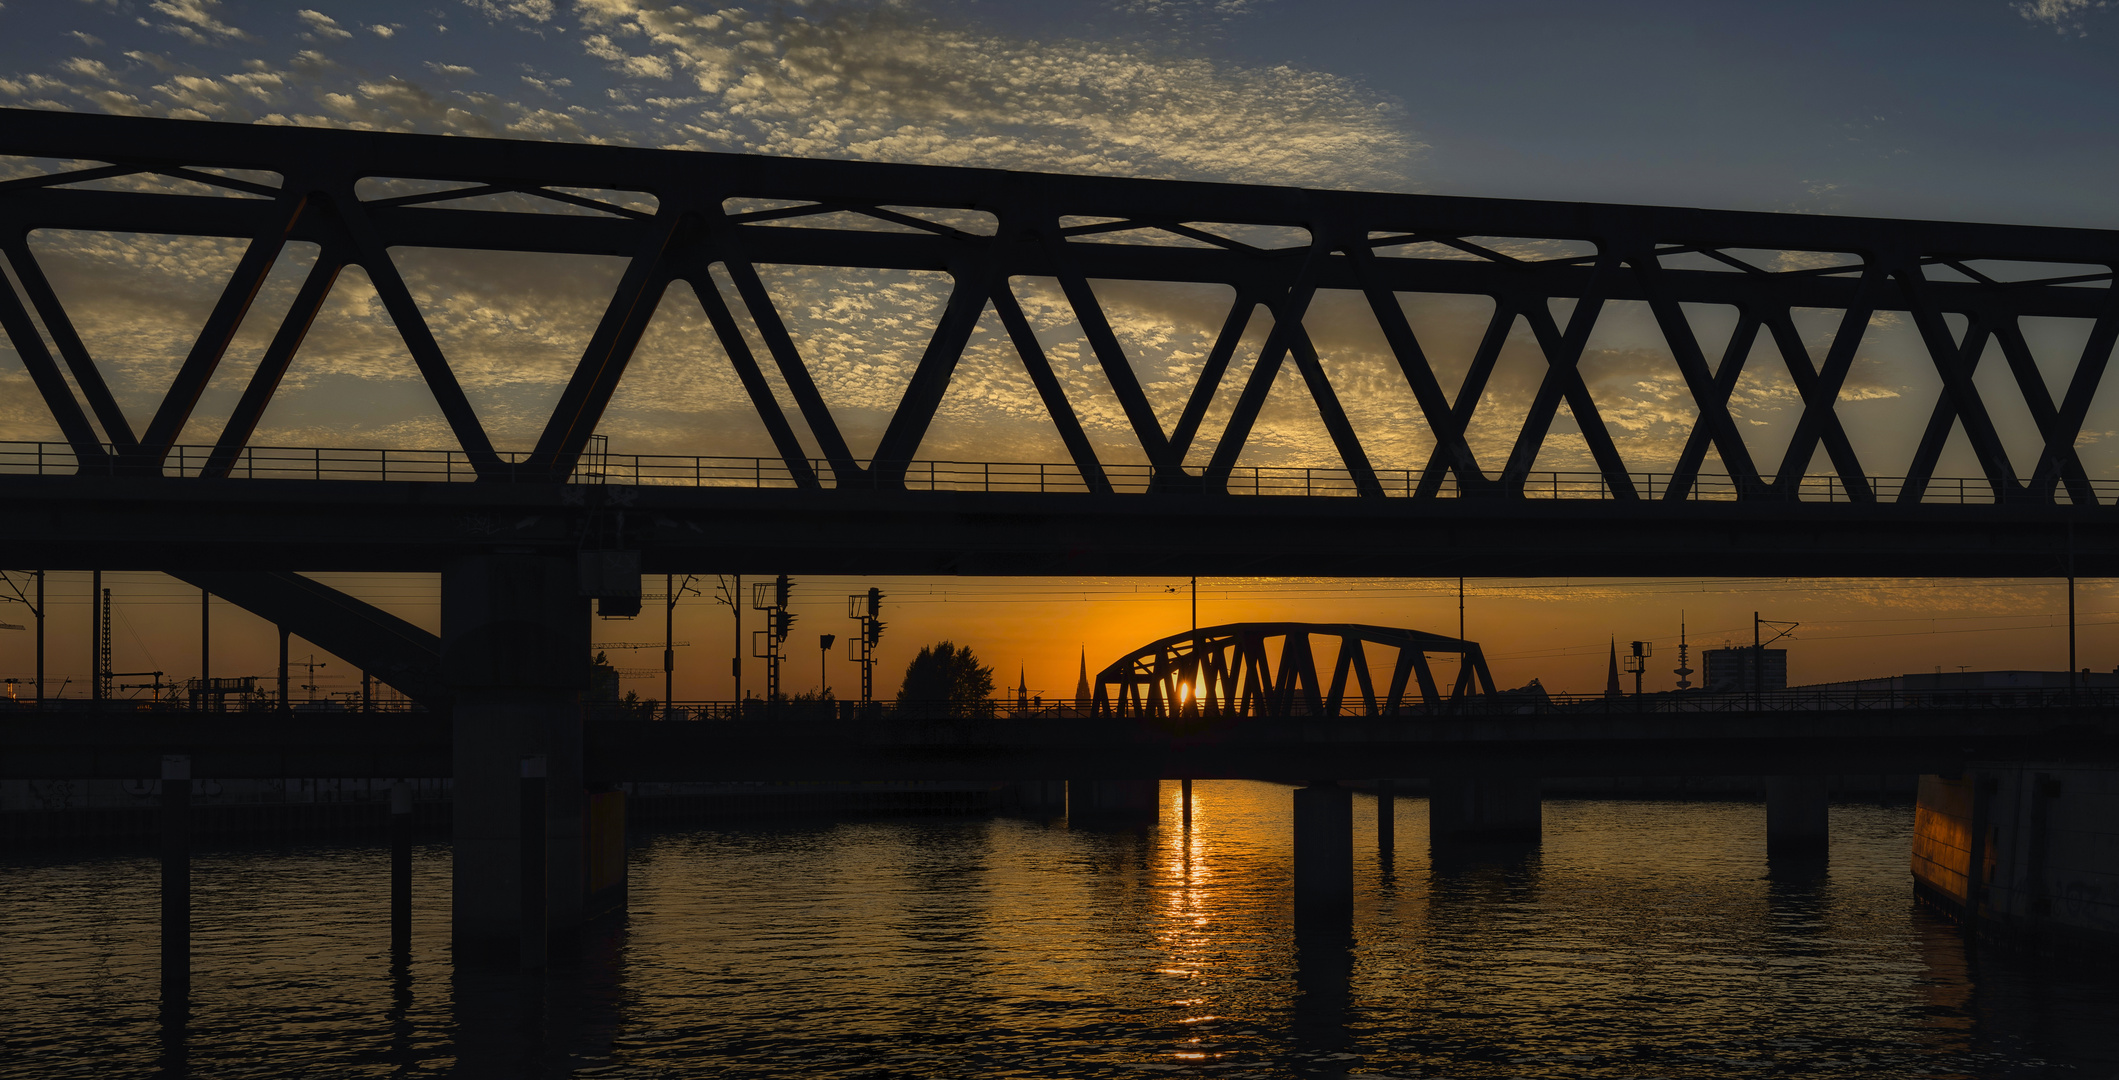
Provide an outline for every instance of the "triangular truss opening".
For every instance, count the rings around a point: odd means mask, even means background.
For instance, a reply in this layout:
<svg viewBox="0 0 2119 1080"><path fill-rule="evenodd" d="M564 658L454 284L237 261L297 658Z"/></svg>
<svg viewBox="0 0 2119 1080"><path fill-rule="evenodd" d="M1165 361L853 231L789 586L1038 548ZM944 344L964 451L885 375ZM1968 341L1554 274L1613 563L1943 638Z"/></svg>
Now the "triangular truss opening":
<svg viewBox="0 0 2119 1080"><path fill-rule="evenodd" d="M1763 326L1753 341L1729 393L1728 408L1733 423L1762 477L1769 479L1776 474L1803 411L1803 400L1796 382L1770 331Z"/></svg>
<svg viewBox="0 0 2119 1080"><path fill-rule="evenodd" d="M989 304L980 316L945 393L913 459L930 464L910 470L905 481L914 489L1021 491L1088 491L1088 482L1071 458L1057 422L1046 406L996 310Z"/></svg>
<svg viewBox="0 0 2119 1080"><path fill-rule="evenodd" d="M611 436L610 451L619 454L767 460L767 465L730 461L704 463L695 479L702 482L757 483L780 454L690 282L679 280L669 284L601 419L600 429ZM790 405L773 404L784 422L800 424Z"/></svg>
<svg viewBox="0 0 2119 1080"><path fill-rule="evenodd" d="M1575 499L1604 497L1609 491L1580 424L1564 400L1558 407L1530 468L1524 491L1529 498L1564 498Z"/></svg>
<svg viewBox="0 0 2119 1080"><path fill-rule="evenodd" d="M923 358L955 285L949 273L935 271L763 265L756 271L802 362L853 456L863 462L873 457Z"/></svg>
<svg viewBox="0 0 2119 1080"><path fill-rule="evenodd" d="M1231 494L1286 495L1357 495L1355 478L1350 474L1300 370L1291 356L1280 365L1256 420L1225 484Z"/></svg>
<svg viewBox="0 0 2119 1080"><path fill-rule="evenodd" d="M1237 296L1235 289L1217 284L1112 281L1092 279L1087 282L1153 412L1157 424L1166 435L1174 432L1195 392ZM1225 392L1231 388L1225 370L1215 381Z"/></svg>
<svg viewBox="0 0 2119 1080"><path fill-rule="evenodd" d="M1577 365L1600 418L1629 473L1668 475L1674 471L1700 412L1663 331L1648 303L1641 301L1606 301L1600 308Z"/></svg>
<svg viewBox="0 0 2119 1080"><path fill-rule="evenodd" d="M456 250L400 246L390 253L430 331L496 450L528 452L542 433L625 271L626 260L609 256Z"/></svg>
<svg viewBox="0 0 2119 1080"><path fill-rule="evenodd" d="M350 265L342 270L249 440L250 447L339 447L426 451L415 459L426 467L462 479L471 478L455 436L364 269ZM260 471L284 456L256 449L250 456Z"/></svg>

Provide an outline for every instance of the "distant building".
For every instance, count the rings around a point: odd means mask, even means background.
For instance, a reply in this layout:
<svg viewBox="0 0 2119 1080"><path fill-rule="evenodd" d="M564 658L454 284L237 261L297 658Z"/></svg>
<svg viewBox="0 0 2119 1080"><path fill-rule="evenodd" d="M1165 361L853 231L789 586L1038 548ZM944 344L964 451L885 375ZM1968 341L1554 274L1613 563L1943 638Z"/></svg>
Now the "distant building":
<svg viewBox="0 0 2119 1080"><path fill-rule="evenodd" d="M1799 690L1888 692L2033 692L2047 694L2066 691L2070 688L2108 690L2119 689L2119 670L2101 672L2083 669L2071 680L2067 671L2002 669L1998 670L1959 670L1909 673L1895 676L1841 681L1798 687Z"/></svg>
<svg viewBox="0 0 2119 1080"><path fill-rule="evenodd" d="M1702 651L1704 689L1714 692L1748 692L1754 690L1782 690L1788 686L1787 649L1756 649L1748 647L1725 647ZM1754 681L1754 659L1759 659L1758 679Z"/></svg>

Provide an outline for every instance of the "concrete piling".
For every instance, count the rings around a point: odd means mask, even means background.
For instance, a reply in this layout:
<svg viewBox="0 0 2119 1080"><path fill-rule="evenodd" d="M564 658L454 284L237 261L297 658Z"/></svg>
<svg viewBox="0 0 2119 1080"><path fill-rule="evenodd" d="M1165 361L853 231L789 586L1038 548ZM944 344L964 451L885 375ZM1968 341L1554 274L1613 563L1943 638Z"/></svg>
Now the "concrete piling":
<svg viewBox="0 0 2119 1080"><path fill-rule="evenodd" d="M1540 782L1537 778L1509 777L1481 777L1473 778L1437 778L1430 781L1430 821L1432 843L1536 843L1542 838L1542 810Z"/></svg>
<svg viewBox="0 0 2119 1080"><path fill-rule="evenodd" d="M182 997L188 992L190 968L191 899L189 889L191 763L188 755L163 755L161 770L162 845L160 854L161 884L161 977L164 995Z"/></svg>
<svg viewBox="0 0 2119 1080"><path fill-rule="evenodd" d="M524 756L520 762L519 830L520 848L519 861L520 873L519 902L520 967L527 969L543 967L546 962L549 935L547 893L547 845L544 829L546 815L547 761L542 755Z"/></svg>
<svg viewBox="0 0 2119 1080"><path fill-rule="evenodd" d="M1188 833L1192 827L1193 807L1193 781L1188 778L1180 781L1182 828Z"/></svg>
<svg viewBox="0 0 2119 1080"><path fill-rule="evenodd" d="M1352 793L1334 781L1320 780L1293 792L1294 845L1293 858L1296 921L1313 925L1338 925L1351 920L1353 886Z"/></svg>
<svg viewBox="0 0 2119 1080"><path fill-rule="evenodd" d="M443 575L443 663L454 685L452 935L457 962L509 967L543 962L547 929L570 930L583 913L586 792L582 785L580 689L586 678L589 620L574 560L526 554L498 553L453 562ZM525 759L535 759L535 777L525 777Z"/></svg>
<svg viewBox="0 0 2119 1080"><path fill-rule="evenodd" d="M403 954L409 951L411 926L411 854L414 813L413 788L408 782L400 780L392 786L390 800L391 936L393 953Z"/></svg>
<svg viewBox="0 0 2119 1080"><path fill-rule="evenodd" d="M1828 846L1828 788L1825 778L1814 776L1772 776L1767 778L1767 847L1769 857L1815 857L1824 855Z"/></svg>

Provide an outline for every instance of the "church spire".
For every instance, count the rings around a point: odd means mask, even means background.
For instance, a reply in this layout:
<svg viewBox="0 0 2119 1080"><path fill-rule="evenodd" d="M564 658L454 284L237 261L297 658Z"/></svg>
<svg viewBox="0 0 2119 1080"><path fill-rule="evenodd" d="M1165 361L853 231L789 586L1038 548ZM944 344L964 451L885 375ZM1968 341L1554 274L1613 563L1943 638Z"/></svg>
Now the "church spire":
<svg viewBox="0 0 2119 1080"><path fill-rule="evenodd" d="M1615 636L1612 640L1609 664L1607 686L1605 693L1608 698L1620 698L1623 693L1621 686Z"/></svg>
<svg viewBox="0 0 2119 1080"><path fill-rule="evenodd" d="M1084 647L1081 654L1080 669L1077 686L1075 693L1075 706L1080 709L1088 709L1092 703L1092 695L1087 674L1086 661L1086 648Z"/></svg>

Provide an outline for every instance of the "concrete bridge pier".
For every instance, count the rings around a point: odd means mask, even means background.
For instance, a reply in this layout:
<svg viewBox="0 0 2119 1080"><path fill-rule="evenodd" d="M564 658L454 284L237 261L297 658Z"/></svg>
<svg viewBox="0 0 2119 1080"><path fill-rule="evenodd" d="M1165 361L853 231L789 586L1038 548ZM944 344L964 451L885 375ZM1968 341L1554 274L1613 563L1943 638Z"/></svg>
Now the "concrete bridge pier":
<svg viewBox="0 0 2119 1080"><path fill-rule="evenodd" d="M1351 791L1330 780L1319 780L1293 792L1293 855L1295 915L1299 925L1336 926L1350 922L1353 892L1353 840Z"/></svg>
<svg viewBox="0 0 2119 1080"><path fill-rule="evenodd" d="M1824 855L1828 846L1828 786L1825 778L1817 776L1772 776L1767 778L1767 844L1769 857L1816 857Z"/></svg>
<svg viewBox="0 0 2119 1080"><path fill-rule="evenodd" d="M1435 778L1430 780L1430 830L1432 843L1537 843L1542 837L1542 810L1540 780L1534 777L1480 777L1472 778Z"/></svg>
<svg viewBox="0 0 2119 1080"><path fill-rule="evenodd" d="M1076 780L1067 782L1067 815L1070 821L1114 823L1121 822L1152 822L1159 811L1160 780Z"/></svg>
<svg viewBox="0 0 2119 1080"><path fill-rule="evenodd" d="M443 572L443 668L454 689L453 891L451 936L460 963L541 966L549 931L572 929L583 918L585 810L580 693L589 657L589 614L572 559L528 554L496 553L457 560Z"/></svg>

